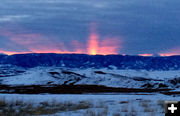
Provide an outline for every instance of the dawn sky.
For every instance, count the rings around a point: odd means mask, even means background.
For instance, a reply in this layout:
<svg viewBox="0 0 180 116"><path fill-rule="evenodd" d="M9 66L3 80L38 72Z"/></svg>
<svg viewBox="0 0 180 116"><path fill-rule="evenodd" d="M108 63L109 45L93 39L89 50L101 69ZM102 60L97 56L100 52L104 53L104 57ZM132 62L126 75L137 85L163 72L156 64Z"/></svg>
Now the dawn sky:
<svg viewBox="0 0 180 116"><path fill-rule="evenodd" d="M138 55L136 54L147 55L156 54L163 55L180 55L180 13L179 0L106 0L42 0L0 0L0 53L12 54L17 53L50 53L48 52L57 53L73 53L98 54L123 54Z"/></svg>

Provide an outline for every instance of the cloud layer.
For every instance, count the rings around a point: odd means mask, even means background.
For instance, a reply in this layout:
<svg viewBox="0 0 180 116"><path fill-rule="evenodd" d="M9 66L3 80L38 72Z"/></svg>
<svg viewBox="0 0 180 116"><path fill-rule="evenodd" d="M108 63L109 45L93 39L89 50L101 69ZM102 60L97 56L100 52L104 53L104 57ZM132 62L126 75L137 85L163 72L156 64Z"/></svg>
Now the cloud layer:
<svg viewBox="0 0 180 116"><path fill-rule="evenodd" d="M149 56L153 54L180 54L179 47L180 49L180 32L179 34L180 26L180 21L179 23L180 16L178 11L180 10L179 6L180 2L179 0L169 1L171 0L150 0L146 1L142 0L112 0L114 1L104 0L100 1L94 0L89 1L81 0L33 0L29 1L25 0L3 0L0 5L0 52L11 53L48 52L67 53L78 53L101 54L124 54ZM96 31L92 32L92 22L96 24Z"/></svg>

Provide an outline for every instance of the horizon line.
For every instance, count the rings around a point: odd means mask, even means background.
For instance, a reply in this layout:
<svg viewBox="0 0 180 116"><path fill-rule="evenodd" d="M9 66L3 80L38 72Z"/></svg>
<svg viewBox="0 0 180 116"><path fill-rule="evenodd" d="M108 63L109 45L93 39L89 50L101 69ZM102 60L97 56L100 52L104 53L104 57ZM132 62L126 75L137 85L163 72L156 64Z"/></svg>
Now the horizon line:
<svg viewBox="0 0 180 116"><path fill-rule="evenodd" d="M16 53L12 54L0 53L0 55L5 55L9 56L16 55L21 55L25 54L23 55L28 54L59 54L64 55L62 54L69 55L73 55L71 54L78 55L84 55L95 56L99 55L103 56L114 55L129 56L133 56L148 57L167 57L176 56L180 56L180 54L168 55L162 54L164 55L156 54L135 54L137 55L133 54L135 55L131 54L94 54L96 55L91 54L79 53L67 53L69 52L65 53L52 53L54 52L45 53L41 52L43 53L40 52L40 53L33 52L35 53L31 52L25 52L23 53Z"/></svg>

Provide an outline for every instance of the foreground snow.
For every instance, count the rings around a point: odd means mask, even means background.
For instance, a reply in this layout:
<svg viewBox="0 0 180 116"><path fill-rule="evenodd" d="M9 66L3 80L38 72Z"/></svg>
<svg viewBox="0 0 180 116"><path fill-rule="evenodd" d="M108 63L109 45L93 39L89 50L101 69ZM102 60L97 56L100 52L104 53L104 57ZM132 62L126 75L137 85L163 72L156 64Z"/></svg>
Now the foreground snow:
<svg viewBox="0 0 180 116"><path fill-rule="evenodd" d="M93 113L97 115L119 116L119 115L124 116L128 115L139 116L145 116L143 115L150 116L163 116L164 114L164 101L169 100L179 100L180 98L179 96L168 96L160 94L145 94L141 95L133 94L118 94L94 95L90 94L84 95L77 95L79 94L74 95L70 94L64 95L52 95L48 94L42 95L29 95L9 94L0 94L0 99L5 98L7 102L11 102L15 100L23 101L25 103L30 103L36 106L37 105L44 103L42 102L47 102L52 103L50 102L56 101L56 103L67 103L76 104L84 102L84 103L88 103L93 104L88 107L83 109L79 109L68 111L58 111L54 114L50 114L53 116L55 115L66 116L92 116ZM50 115L49 113L48 116Z"/></svg>

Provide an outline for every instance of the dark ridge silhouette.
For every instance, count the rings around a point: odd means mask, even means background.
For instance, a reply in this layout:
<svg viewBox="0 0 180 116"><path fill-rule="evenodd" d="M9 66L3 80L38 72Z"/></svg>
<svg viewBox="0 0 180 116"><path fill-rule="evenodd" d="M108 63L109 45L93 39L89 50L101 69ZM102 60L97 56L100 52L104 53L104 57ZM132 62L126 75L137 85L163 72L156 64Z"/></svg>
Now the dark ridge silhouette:
<svg viewBox="0 0 180 116"><path fill-rule="evenodd" d="M37 54L31 53L33 54L18 54L7 56L9 55L0 55L0 64L9 64L21 67L27 68L31 68L39 66L53 66L73 68L111 68L115 67L119 69L136 69L155 70L179 70L180 68L180 56L175 56L163 57L157 56L159 57L151 57L135 56L131 56L125 55L127 56L119 55L96 55L76 54L55 54L51 53L45 54Z"/></svg>

